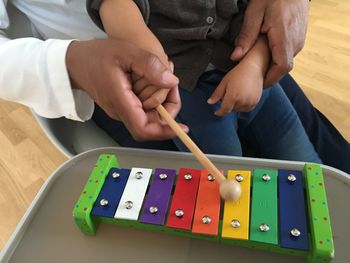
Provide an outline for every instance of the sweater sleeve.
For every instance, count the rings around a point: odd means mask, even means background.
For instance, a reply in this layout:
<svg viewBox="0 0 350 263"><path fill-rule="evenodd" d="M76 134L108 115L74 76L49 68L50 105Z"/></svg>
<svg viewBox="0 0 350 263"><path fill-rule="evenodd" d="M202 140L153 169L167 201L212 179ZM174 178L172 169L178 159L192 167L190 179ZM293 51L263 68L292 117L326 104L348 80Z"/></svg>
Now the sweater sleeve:
<svg viewBox="0 0 350 263"><path fill-rule="evenodd" d="M86 8L88 13L90 17L93 21L100 29L104 30L103 24L100 17L99 12L100 7L103 0L87 0L86 3ZM146 24L148 24L149 20L150 12L150 7L149 0L133 0L136 4L140 10L144 19Z"/></svg>

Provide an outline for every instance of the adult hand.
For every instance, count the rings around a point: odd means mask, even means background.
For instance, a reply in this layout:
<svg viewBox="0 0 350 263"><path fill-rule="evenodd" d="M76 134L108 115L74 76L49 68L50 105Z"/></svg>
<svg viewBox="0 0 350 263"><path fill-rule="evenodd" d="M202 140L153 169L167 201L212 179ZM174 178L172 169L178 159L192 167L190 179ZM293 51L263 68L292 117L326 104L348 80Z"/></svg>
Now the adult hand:
<svg viewBox="0 0 350 263"><path fill-rule="evenodd" d="M170 127L164 124L155 110L145 111L140 100L134 93L132 89L131 75L136 74L146 79L152 84L163 88L172 89L171 95L167 101L166 106L170 114L175 117L180 109L181 105L177 86L179 81L159 60L156 56L140 49L131 44L122 41L106 39L107 40L73 41L67 50L66 61L68 72L74 87L85 90L94 101L103 108L106 113L112 118L123 122L135 140L165 140L176 136ZM182 125L183 129L187 131L187 127Z"/></svg>
<svg viewBox="0 0 350 263"><path fill-rule="evenodd" d="M272 56L272 62L265 79L264 86L267 87L277 82L282 76L290 71L293 67L293 60L295 55L303 48L305 40L307 27L309 4L309 0L250 0L246 11L243 24L240 33L236 39L235 45L235 49L231 56L232 60L240 60L250 49L256 41L260 33L266 33Z"/></svg>
<svg viewBox="0 0 350 263"><path fill-rule="evenodd" d="M132 78L133 86L133 91L138 97L142 103L144 109L149 110L154 109L161 104L166 108L169 106L168 103L170 100L170 107L171 105L171 98L173 98L173 94L168 94L174 92L178 93L178 89L173 89L161 88L153 85L145 78L133 74ZM174 73L174 64L169 60L169 69ZM166 110L171 114L173 109L171 108Z"/></svg>

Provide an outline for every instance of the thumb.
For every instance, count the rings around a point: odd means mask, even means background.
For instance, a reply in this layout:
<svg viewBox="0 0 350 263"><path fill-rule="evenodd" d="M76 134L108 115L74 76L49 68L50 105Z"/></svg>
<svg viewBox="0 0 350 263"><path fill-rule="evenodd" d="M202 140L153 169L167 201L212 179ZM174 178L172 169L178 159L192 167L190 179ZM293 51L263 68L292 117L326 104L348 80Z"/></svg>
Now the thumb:
<svg viewBox="0 0 350 263"><path fill-rule="evenodd" d="M245 13L243 23L240 32L235 40L235 48L230 58L234 61L238 61L242 59L245 55L253 46L257 39L259 35L263 20L264 14L264 7L258 3L260 1L253 1L249 3Z"/></svg>
<svg viewBox="0 0 350 263"><path fill-rule="evenodd" d="M171 88L175 87L179 84L179 80L167 66L163 64L157 56L144 50L140 50L137 56L134 57L134 63L132 63L132 71L148 80L150 84L164 88Z"/></svg>

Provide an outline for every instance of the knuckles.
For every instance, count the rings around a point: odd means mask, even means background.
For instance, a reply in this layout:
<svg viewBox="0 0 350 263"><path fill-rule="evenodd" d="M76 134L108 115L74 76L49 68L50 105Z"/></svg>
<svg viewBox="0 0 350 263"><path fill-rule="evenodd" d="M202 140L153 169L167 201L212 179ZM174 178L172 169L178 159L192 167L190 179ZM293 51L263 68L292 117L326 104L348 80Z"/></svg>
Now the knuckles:
<svg viewBox="0 0 350 263"><path fill-rule="evenodd" d="M283 74L290 72L293 68L294 64L293 57L286 57L288 58L284 61L283 62L280 66L281 73L282 72L284 73L281 75L285 75Z"/></svg>
<svg viewBox="0 0 350 263"><path fill-rule="evenodd" d="M107 109L103 108L107 115L111 118L115 120L120 120L119 117L119 115L115 110L111 109Z"/></svg>
<svg viewBox="0 0 350 263"><path fill-rule="evenodd" d="M143 55L144 60L146 65L145 64L145 68L149 70L153 70L157 68L158 68L159 64L159 60L157 56L153 54L148 52L144 52Z"/></svg>

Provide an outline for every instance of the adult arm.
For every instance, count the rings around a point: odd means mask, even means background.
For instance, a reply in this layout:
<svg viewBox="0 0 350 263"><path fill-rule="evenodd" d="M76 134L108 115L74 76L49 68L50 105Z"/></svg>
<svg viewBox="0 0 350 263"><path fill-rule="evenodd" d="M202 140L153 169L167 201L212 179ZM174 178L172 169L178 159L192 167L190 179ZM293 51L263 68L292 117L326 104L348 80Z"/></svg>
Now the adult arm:
<svg viewBox="0 0 350 263"><path fill-rule="evenodd" d="M130 80L130 75L134 72L146 78L154 85L169 88L178 85L178 79L153 55L120 41L106 40L79 41L63 40L51 40L43 41L33 38L24 38L11 40L1 35L0 42L0 98L18 102L33 108L38 114L48 118L65 117L77 120L86 120L91 117L93 110L93 101L97 102L111 117L122 120L136 140L158 140L170 138L176 136L169 127L163 125L158 116L151 113L147 113L138 105L142 104L131 91ZM0 29L6 29L9 24L4 1L0 1ZM179 100L178 94L173 94L173 101Z"/></svg>
<svg viewBox="0 0 350 263"><path fill-rule="evenodd" d="M272 54L272 60L266 76L264 85L269 86L273 84L293 68L293 60L296 54L303 48L306 35L309 6L309 0L250 0L246 11L241 31L236 40L236 47L231 57L234 60L240 60L251 48L256 41L260 33L266 33L268 40L268 44Z"/></svg>
<svg viewBox="0 0 350 263"><path fill-rule="evenodd" d="M17 102L32 108L38 114L45 117L50 118L64 117L82 121L90 118L93 111L93 102L83 91L72 89L66 67L65 60L67 49L71 42L70 40L50 40L44 41L34 38L23 38L11 40L7 38L4 31L9 25L9 19L6 10L6 1L0 1L0 98Z"/></svg>

